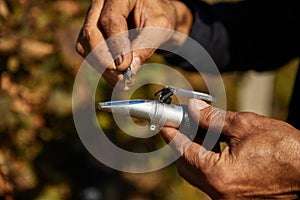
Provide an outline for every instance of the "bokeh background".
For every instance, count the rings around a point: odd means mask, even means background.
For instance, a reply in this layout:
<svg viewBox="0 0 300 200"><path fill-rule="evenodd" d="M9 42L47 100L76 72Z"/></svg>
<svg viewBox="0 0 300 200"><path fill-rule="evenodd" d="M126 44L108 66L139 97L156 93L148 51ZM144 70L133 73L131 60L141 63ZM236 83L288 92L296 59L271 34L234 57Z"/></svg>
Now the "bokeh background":
<svg viewBox="0 0 300 200"><path fill-rule="evenodd" d="M23 199L50 200L71 199L94 200L150 200L209 199L205 194L191 186L179 177L173 164L163 169L151 173L139 174L133 174L116 171L103 165L92 157L86 150L79 139L74 126L72 115L72 89L76 72L81 65L82 59L74 50L76 39L84 20L90 1L80 0L59 1L51 0L0 0L0 149L0 199ZM262 73L252 72L235 72L223 74L227 95L227 107L231 110L248 110L285 120L298 60L294 60L276 71ZM99 121L112 140L130 150L144 151L158 147L164 143L159 136L154 138L150 141L145 140L139 141L127 136L114 126L110 114L100 114ZM206 91L205 87L198 74L177 69L188 78L195 90ZM149 85L142 88L135 93L135 97L144 98L151 98L157 87ZM99 89L101 95L95 98L100 101L109 100L111 89L102 79ZM161 56L154 55L149 62L166 63Z"/></svg>

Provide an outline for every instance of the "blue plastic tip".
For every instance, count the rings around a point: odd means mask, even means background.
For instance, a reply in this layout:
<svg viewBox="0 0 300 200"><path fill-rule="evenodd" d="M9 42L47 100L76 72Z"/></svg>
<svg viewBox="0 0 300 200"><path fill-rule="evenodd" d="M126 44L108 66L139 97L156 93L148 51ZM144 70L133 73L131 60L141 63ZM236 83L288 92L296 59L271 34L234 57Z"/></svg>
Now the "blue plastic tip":
<svg viewBox="0 0 300 200"><path fill-rule="evenodd" d="M105 102L105 106L113 106L128 105L137 104L146 102L146 100L126 100L124 101L115 101Z"/></svg>

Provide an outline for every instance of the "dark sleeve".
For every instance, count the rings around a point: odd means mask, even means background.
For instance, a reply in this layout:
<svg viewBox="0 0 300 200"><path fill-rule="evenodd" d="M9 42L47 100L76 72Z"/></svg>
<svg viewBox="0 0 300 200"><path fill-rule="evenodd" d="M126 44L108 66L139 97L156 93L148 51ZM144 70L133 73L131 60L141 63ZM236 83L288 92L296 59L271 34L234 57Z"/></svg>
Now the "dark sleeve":
<svg viewBox="0 0 300 200"><path fill-rule="evenodd" d="M199 0L190 1L182 0L192 10L194 17L194 21L190 32L190 36L205 48L217 65L220 71L231 71L235 70L244 71L250 69L260 71L273 69L281 66L293 58L299 56L299 20L299 10L298 1L281 0L265 1L243 1L236 3L222 3L213 5L209 5ZM177 56L166 54L165 57L171 64L178 65L188 69L191 68L188 62Z"/></svg>

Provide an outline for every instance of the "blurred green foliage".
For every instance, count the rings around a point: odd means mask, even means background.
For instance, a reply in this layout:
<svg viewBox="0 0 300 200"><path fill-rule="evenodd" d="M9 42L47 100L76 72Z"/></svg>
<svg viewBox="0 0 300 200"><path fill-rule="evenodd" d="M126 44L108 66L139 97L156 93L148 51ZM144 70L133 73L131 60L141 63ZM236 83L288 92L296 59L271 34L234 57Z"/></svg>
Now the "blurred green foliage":
<svg viewBox="0 0 300 200"><path fill-rule="evenodd" d="M0 198L11 199L84 199L127 200L144 200L209 199L206 195L188 184L177 174L174 165L165 168L152 173L138 174L133 174L118 172L103 165L92 157L85 149L78 137L73 123L72 112L72 90L74 78L82 60L75 52L74 47L76 40L90 2L83 0L70 0L66 1L58 0L0 0L0 110L2 116L0 122ZM147 151L159 148L163 143L159 136L153 137L150 141L133 139L116 128L110 114L102 113L98 115L100 123L110 139L125 149L139 151ZM279 114L286 110L288 99L286 83L291 85L292 79L282 78L281 74L289 75L295 71L295 67L291 67L285 70L278 72L276 88L281 93L275 93L280 99L275 103L277 116L284 118L286 114ZM226 88L228 108L234 110L237 87L240 73L230 73L223 76ZM152 94L160 88L156 85L148 85L138 90L131 98L153 98ZM179 70L188 78L195 89L205 91L205 85L198 74ZM109 100L111 90L102 79L99 85L96 97L97 101ZM152 61L159 62L164 62L161 56L155 55Z"/></svg>

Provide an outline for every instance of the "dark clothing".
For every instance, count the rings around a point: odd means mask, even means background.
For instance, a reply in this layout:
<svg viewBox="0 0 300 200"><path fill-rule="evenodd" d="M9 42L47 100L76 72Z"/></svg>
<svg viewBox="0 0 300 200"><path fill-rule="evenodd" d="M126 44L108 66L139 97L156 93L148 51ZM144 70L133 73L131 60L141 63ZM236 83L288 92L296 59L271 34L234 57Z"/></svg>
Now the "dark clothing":
<svg viewBox="0 0 300 200"><path fill-rule="evenodd" d="M194 16L194 20L190 35L194 39L202 45L206 49L213 59L221 72L231 71L235 70L242 71L253 69L259 71L271 70L281 66L294 58L299 57L300 53L300 45L299 41L300 35L299 28L300 10L298 1L292 0L254 1L243 1L236 3L222 3L213 5L209 5L199 0L183 0L186 4L193 12ZM300 130L300 80L299 69L290 106L290 113L287 121ZM189 64L182 59L167 56L166 58L169 62L178 64L183 67L190 68Z"/></svg>

